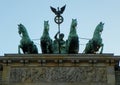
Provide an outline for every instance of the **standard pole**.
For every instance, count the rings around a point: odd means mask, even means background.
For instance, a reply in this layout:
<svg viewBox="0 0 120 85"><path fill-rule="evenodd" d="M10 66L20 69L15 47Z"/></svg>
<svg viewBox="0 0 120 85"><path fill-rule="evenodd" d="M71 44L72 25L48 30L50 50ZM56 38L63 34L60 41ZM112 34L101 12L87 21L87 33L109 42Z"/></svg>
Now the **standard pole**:
<svg viewBox="0 0 120 85"><path fill-rule="evenodd" d="M58 28L59 34L59 42L58 40L59 48L59 54L61 54L60 46L61 48L60 41L60 24L58 24Z"/></svg>

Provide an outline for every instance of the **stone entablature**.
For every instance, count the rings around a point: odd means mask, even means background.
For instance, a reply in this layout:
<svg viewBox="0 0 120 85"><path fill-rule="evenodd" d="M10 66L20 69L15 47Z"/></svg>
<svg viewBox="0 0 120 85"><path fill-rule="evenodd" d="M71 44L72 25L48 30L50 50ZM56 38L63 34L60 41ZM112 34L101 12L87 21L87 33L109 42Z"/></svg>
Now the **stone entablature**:
<svg viewBox="0 0 120 85"><path fill-rule="evenodd" d="M44 64L52 63L57 64L61 64L68 63L75 64L79 63L79 64L84 62L85 63L93 63L91 64L98 63L104 63L111 64L115 62L120 60L120 57L118 57L116 56L115 58L113 54L19 54L21 55L15 54L5 54L5 56L1 57L0 58L0 63L7 64L22 63L20 64L24 63L23 64L37 63L42 65L42 64L46 65ZM51 64L47 65L49 66Z"/></svg>
<svg viewBox="0 0 120 85"><path fill-rule="evenodd" d="M115 85L115 72L114 67L116 63L120 60L120 58L119 56L115 56L112 54L19 54L21 55L15 54L5 54L5 56L1 57L0 58L0 65L4 66L3 67L3 69L1 72L2 75L1 80L4 84L9 85L51 85L93 85Z"/></svg>

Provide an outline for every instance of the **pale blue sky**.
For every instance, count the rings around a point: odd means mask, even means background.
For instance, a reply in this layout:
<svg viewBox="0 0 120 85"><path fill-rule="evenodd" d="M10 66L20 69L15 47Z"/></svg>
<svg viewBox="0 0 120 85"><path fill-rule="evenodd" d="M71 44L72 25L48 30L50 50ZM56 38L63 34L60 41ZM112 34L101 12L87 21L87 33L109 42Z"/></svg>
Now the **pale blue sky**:
<svg viewBox="0 0 120 85"><path fill-rule="evenodd" d="M69 31L72 18L76 18L78 22L77 31L79 37L86 38L92 38L93 32L97 24L101 21L105 23L104 28L102 35L104 46L104 53L113 53L116 55L120 55L120 38L119 40L120 32L120 0L0 0L0 55L2 55L10 53L17 53L18 51L18 47L20 39L21 39L18 33L17 24L21 23L25 25L25 27L26 27L31 39L38 39L41 37L43 30L43 24L44 20L49 20L50 27L50 31L49 32L52 39L57 31L58 31L57 26L54 22L54 20L53 20L55 15L51 12L50 7L50 6L57 7L61 7L66 4L66 8L64 14L63 12L64 21L61 25L61 33L62 31L65 35L65 40L67 39ZM87 44L87 40L81 40L80 38L80 44L84 44L84 45L80 45L80 52L78 53L82 53L85 47L86 42ZM34 40L39 50L39 53L41 53L39 42L39 40Z"/></svg>

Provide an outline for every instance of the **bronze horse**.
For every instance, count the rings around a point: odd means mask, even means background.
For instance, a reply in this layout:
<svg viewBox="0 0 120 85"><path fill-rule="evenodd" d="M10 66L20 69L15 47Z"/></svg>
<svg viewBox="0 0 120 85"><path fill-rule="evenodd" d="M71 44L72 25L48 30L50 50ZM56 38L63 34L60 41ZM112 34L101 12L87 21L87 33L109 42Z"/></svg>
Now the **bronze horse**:
<svg viewBox="0 0 120 85"><path fill-rule="evenodd" d="M97 52L97 50L98 52L101 46L101 48L100 55L103 51L103 48L104 44L102 43L101 32L103 31L104 23L100 22L96 27L95 32L94 30L93 38L90 40L89 41L86 45L84 52L84 53L88 54L92 54L93 52L93 54Z"/></svg>
<svg viewBox="0 0 120 85"><path fill-rule="evenodd" d="M21 48L24 54L38 54L38 50L36 46L32 40L31 42L31 40L24 25L20 24L18 26L18 32L20 35L22 39L20 41L20 45L18 47L18 52L20 55L21 51L20 53L20 48Z"/></svg>
<svg viewBox="0 0 120 85"><path fill-rule="evenodd" d="M53 53L52 46L52 40L49 35L49 22L48 21L44 21L44 28L42 37L40 39L40 46L43 54L52 53Z"/></svg>

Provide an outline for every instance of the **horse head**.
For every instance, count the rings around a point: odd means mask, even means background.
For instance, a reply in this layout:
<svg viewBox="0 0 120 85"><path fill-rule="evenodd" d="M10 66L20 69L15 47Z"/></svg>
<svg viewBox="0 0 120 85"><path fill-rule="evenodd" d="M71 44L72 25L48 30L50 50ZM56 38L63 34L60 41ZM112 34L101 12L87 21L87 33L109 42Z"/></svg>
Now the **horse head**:
<svg viewBox="0 0 120 85"><path fill-rule="evenodd" d="M71 26L73 28L75 28L77 25L77 19L72 19Z"/></svg>
<svg viewBox="0 0 120 85"><path fill-rule="evenodd" d="M70 30L69 36L70 35L71 36L72 35L76 35L76 31L77 23L77 19L72 19Z"/></svg>
<svg viewBox="0 0 120 85"><path fill-rule="evenodd" d="M44 32L42 33L47 32L49 31L49 21L44 21Z"/></svg>
<svg viewBox="0 0 120 85"><path fill-rule="evenodd" d="M18 24L18 32L20 36L22 33L23 37L25 35L29 36L28 35L27 31L24 25L22 24Z"/></svg>
<svg viewBox="0 0 120 85"><path fill-rule="evenodd" d="M99 33L99 34L103 31L104 23L100 22L96 27L94 34Z"/></svg>

